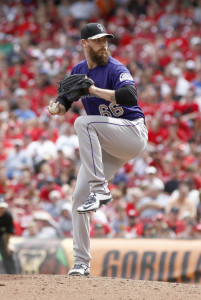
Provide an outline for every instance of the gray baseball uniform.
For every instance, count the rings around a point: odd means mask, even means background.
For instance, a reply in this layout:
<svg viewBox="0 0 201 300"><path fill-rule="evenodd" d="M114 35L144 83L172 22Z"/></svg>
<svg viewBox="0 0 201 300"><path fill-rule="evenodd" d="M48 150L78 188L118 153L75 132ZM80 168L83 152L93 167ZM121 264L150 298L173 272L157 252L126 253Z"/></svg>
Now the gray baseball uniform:
<svg viewBox="0 0 201 300"><path fill-rule="evenodd" d="M78 176L75 190L73 196L73 239L75 263L89 265L91 260L90 249L90 231L89 214L78 214L77 209L87 199L90 192L104 193L108 191L108 182L123 164L138 156L144 149L147 143L148 135L144 120L144 115L139 105L133 106L124 106L115 104L93 95L92 97L87 97L81 100L88 116L81 116L77 118L74 125L78 136L81 160L82 164ZM109 61L106 66L98 66L89 71L86 60L79 63L72 69L72 74L85 74L92 79L97 87L105 89L115 90L129 84L135 85L133 78L127 68L119 62L110 56Z"/></svg>

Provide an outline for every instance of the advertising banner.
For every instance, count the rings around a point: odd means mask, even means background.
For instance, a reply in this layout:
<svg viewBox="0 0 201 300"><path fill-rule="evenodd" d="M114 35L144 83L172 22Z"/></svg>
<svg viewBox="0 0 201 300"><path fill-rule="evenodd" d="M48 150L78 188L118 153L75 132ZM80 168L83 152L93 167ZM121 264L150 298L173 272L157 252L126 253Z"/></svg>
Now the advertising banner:
<svg viewBox="0 0 201 300"><path fill-rule="evenodd" d="M92 257L91 266L91 275L96 276L116 277L139 280L148 280L172 282L197 283L201 283L201 240L183 240L161 239L97 239L93 238L91 241L91 253ZM73 242L71 238L60 240L40 240L34 239L12 238L12 244L16 249L14 254L18 272L22 274L67 274L68 270L72 267L74 262L73 257ZM0 258L0 273L4 273L2 262Z"/></svg>
<svg viewBox="0 0 201 300"><path fill-rule="evenodd" d="M201 282L201 240L193 240L147 239L134 239L130 240L120 239L108 239L96 241L95 239L91 241L91 249L93 260L91 264L93 275L100 276L118 277L130 279L145 280L167 281L170 282Z"/></svg>

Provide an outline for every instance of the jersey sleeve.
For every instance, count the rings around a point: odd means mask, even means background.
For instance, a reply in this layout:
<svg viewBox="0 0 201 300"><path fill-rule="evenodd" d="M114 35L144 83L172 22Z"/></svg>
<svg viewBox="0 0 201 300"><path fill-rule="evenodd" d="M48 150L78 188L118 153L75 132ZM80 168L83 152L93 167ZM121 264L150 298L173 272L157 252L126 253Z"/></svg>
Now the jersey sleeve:
<svg viewBox="0 0 201 300"><path fill-rule="evenodd" d="M125 66L121 65L117 65L112 69L111 80L111 88L115 90L120 88L125 85L135 85L134 79L133 78L129 71Z"/></svg>
<svg viewBox="0 0 201 300"><path fill-rule="evenodd" d="M72 75L76 74L76 70L75 66L74 66L71 71L70 75Z"/></svg>

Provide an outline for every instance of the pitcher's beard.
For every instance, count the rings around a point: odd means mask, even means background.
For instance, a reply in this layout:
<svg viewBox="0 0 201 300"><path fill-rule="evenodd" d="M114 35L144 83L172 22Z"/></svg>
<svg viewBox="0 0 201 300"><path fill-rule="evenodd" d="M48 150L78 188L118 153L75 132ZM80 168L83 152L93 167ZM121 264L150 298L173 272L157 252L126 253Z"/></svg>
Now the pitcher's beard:
<svg viewBox="0 0 201 300"><path fill-rule="evenodd" d="M110 51L107 49L103 51L101 51L95 52L91 47L89 50L89 54L92 61L97 65L106 65L108 63L109 59Z"/></svg>

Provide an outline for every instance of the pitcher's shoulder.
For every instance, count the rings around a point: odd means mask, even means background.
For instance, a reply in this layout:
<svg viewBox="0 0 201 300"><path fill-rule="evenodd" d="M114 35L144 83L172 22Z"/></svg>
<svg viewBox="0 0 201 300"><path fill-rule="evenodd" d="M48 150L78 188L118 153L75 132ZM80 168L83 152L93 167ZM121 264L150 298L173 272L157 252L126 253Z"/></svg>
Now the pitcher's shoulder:
<svg viewBox="0 0 201 300"><path fill-rule="evenodd" d="M83 60L79 62L75 65L74 66L72 69L71 74L78 74L82 72L84 71L82 70L85 70L87 63L86 65L86 60Z"/></svg>
<svg viewBox="0 0 201 300"><path fill-rule="evenodd" d="M124 66L121 62L114 58L115 57L110 56L109 59L109 64L115 67L118 66Z"/></svg>

